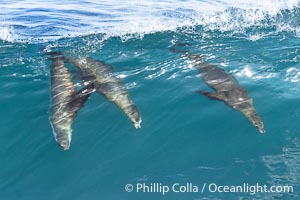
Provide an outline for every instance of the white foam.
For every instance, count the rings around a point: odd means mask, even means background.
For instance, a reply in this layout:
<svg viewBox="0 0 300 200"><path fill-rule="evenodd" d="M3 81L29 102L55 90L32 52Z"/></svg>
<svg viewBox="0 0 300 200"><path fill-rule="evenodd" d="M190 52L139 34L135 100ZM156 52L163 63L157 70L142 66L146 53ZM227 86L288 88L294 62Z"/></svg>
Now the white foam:
<svg viewBox="0 0 300 200"><path fill-rule="evenodd" d="M251 67L249 66L245 66L244 69L243 69L236 74L237 76L246 77L250 78L253 77L253 76L255 73Z"/></svg>
<svg viewBox="0 0 300 200"><path fill-rule="evenodd" d="M266 79L270 79L278 77L278 73L270 72L258 72L257 69L262 69L265 67L263 66L257 66L253 67L253 66L246 65L243 69L239 70L233 70L232 73L239 77L247 78L255 80Z"/></svg>
<svg viewBox="0 0 300 200"><path fill-rule="evenodd" d="M300 82L300 70L294 67L291 67L287 69L286 72L285 81L289 81L293 83L296 83Z"/></svg>
<svg viewBox="0 0 300 200"><path fill-rule="evenodd" d="M0 26L0 40L11 42L13 42L15 39L13 35L13 30L9 27L4 26Z"/></svg>
<svg viewBox="0 0 300 200"><path fill-rule="evenodd" d="M250 34L248 38L250 41L257 41L267 36L267 34Z"/></svg>

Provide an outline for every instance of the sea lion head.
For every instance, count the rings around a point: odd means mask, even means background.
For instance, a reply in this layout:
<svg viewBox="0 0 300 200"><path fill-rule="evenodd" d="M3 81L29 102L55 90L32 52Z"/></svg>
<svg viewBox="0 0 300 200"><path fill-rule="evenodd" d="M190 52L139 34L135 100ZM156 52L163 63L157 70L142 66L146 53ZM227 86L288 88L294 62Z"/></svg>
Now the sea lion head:
<svg viewBox="0 0 300 200"><path fill-rule="evenodd" d="M141 128L141 124L142 120L137 108L135 105L131 105L129 110L127 111L130 111L126 114L129 116L130 120L136 129Z"/></svg>
<svg viewBox="0 0 300 200"><path fill-rule="evenodd" d="M264 128L264 125L261 119L255 110L256 109L245 109L247 110L242 110L242 111L247 118L252 124L252 125L256 127L256 128L260 133L264 133L266 132Z"/></svg>
<svg viewBox="0 0 300 200"><path fill-rule="evenodd" d="M69 150L71 141L71 129L65 130L67 129L62 129L64 130L60 130L57 134L56 132L56 140L59 145L64 151Z"/></svg>
<svg viewBox="0 0 300 200"><path fill-rule="evenodd" d="M64 139L65 140L62 140L58 141L58 143L63 149L63 150L67 151L65 150L69 150L70 144L70 142L69 141Z"/></svg>
<svg viewBox="0 0 300 200"><path fill-rule="evenodd" d="M258 114L256 112L252 112L249 116L250 117L247 117L251 122L257 129L260 133L264 133L266 132L264 128L264 125Z"/></svg>
<svg viewBox="0 0 300 200"><path fill-rule="evenodd" d="M139 113L133 113L132 118L131 116L131 121L136 129L141 128L141 123L142 121L140 116Z"/></svg>
<svg viewBox="0 0 300 200"><path fill-rule="evenodd" d="M265 133L264 125L260 117L256 111L253 105L253 100L250 98L247 99L241 102L233 104L233 108L242 112L252 124L254 126L255 126L260 133Z"/></svg>

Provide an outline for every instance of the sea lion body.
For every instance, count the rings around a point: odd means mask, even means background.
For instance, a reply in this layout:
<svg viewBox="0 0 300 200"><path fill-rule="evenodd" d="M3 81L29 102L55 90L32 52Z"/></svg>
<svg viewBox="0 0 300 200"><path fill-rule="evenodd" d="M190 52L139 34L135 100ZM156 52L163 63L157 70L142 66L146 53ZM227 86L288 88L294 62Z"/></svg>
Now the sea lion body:
<svg viewBox="0 0 300 200"><path fill-rule="evenodd" d="M118 106L127 116L133 124L135 128L141 128L141 121L142 123L141 117L137 108L131 99L129 94L127 90L125 89L121 80L113 75L113 67L101 61L96 60L91 58L86 58L79 60L69 57L64 58L72 64L78 68L79 68L83 78L88 77L87 79L93 83L96 92L104 96L108 101L112 102Z"/></svg>
<svg viewBox="0 0 300 200"><path fill-rule="evenodd" d="M85 93L89 90L85 88L77 92L75 86L71 80L71 76L64 64L62 57L59 53L51 53L51 60L52 62L50 67L51 81L51 95L52 101L50 121L52 126L56 141L64 150L68 150L70 146L72 131L71 127L74 120L77 115L78 110L80 109L89 97L89 93Z"/></svg>
<svg viewBox="0 0 300 200"><path fill-rule="evenodd" d="M208 98L223 101L226 105L243 113L250 122L257 128L260 133L265 133L264 125L261 119L255 109L253 105L253 99L250 97L245 89L239 85L238 81L230 74L229 74L224 70L220 68L215 65L205 63L202 59L202 55L195 55L187 54L193 65L198 70L201 77L208 86L215 90L215 93L210 92L206 91L197 91L197 93L202 94L208 97Z"/></svg>

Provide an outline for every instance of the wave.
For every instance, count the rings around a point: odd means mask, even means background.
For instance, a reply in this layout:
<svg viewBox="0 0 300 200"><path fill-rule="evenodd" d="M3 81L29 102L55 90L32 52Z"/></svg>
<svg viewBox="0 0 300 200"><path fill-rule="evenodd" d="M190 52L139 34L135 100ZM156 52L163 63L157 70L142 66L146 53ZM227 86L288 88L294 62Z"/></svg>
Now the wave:
<svg viewBox="0 0 300 200"><path fill-rule="evenodd" d="M271 155L263 156L262 159L267 168L269 172L268 174L271 180L270 181L270 185L284 185L288 183L294 187L298 185L300 180L298 175L300 171L299 163L298 159L300 155L299 145L300 143L299 138L295 138L292 142L294 143L294 147L286 147L282 149L282 153L275 155ZM278 196L282 198L285 197L288 199L293 199L290 197L295 197L295 199L299 199L300 194L299 193L295 191L294 193L288 194L282 194L278 193Z"/></svg>
<svg viewBox="0 0 300 200"><path fill-rule="evenodd" d="M135 0L127 2L119 0L113 2L105 0L100 2L94 1L70 1L57 3L57 1L44 1L34 2L31 0L26 0L21 3L17 1L8 2L4 1L1 10L5 10L4 21L6 25L0 33L0 39L6 41L27 41L36 42L52 40L69 37L75 37L93 34L104 34L106 38L118 36L125 40L132 37L143 38L145 34L149 34L158 32L183 30L188 31L193 31L196 26L201 26L204 33L212 31L219 31L223 32L230 31L234 33L245 33L250 28L267 28L278 32L287 31L299 36L300 32L298 28L296 20L299 15L299 0L275 0L253 1L245 2L241 0L226 0L213 1L203 0L199 1L193 0L170 0L166 1L146 0L141 1ZM248 34L250 40L258 40L268 33Z"/></svg>

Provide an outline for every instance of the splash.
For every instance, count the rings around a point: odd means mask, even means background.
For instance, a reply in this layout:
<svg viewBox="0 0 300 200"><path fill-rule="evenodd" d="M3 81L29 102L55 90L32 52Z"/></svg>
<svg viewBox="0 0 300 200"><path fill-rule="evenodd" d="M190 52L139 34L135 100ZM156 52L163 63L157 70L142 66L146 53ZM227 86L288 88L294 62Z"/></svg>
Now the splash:
<svg viewBox="0 0 300 200"><path fill-rule="evenodd" d="M244 69L243 69L236 74L237 76L241 76L241 77L245 76L249 78L253 77L253 76L255 73L251 67L249 66L245 66Z"/></svg>
<svg viewBox="0 0 300 200"><path fill-rule="evenodd" d="M0 26L0 40L6 41L8 42L12 42L16 39L14 37L13 30L11 28L4 26Z"/></svg>
<svg viewBox="0 0 300 200"><path fill-rule="evenodd" d="M300 70L294 67L290 67L292 68L288 68L286 71L286 74L285 81L289 81L293 83L298 83L300 80Z"/></svg>

